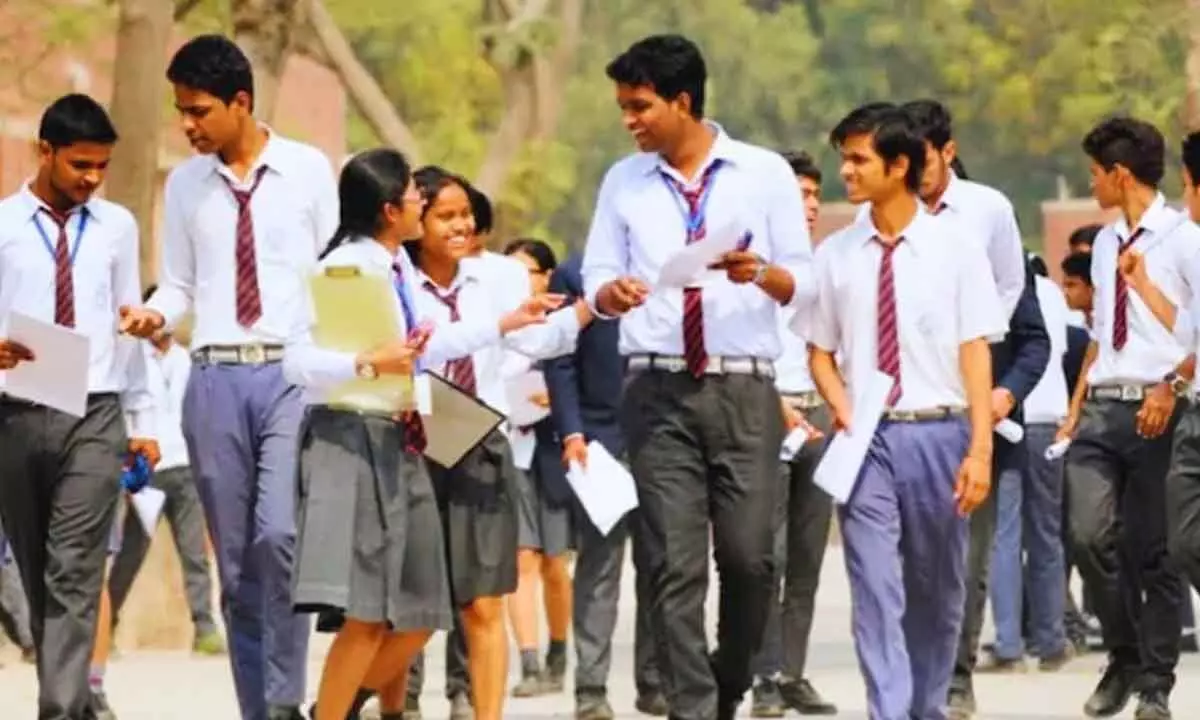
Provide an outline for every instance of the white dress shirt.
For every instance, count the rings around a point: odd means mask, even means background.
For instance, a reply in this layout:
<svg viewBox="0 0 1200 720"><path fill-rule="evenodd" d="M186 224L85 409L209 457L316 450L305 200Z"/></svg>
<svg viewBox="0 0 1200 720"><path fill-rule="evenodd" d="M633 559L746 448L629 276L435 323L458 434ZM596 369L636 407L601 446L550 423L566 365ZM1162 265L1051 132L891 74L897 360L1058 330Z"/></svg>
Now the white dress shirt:
<svg viewBox="0 0 1200 720"><path fill-rule="evenodd" d="M93 393L119 393L134 437L153 438L152 400L147 385L145 361L135 339L117 334L119 306L141 304L138 228L134 217L125 207L94 197L80 209L72 211L67 224L68 244L74 258L72 275L75 305L75 329L89 338L88 392ZM51 324L55 321L56 289L56 266L53 250L58 238L58 227L41 209L46 206L25 184L14 194L0 201L0 336L6 335L10 313L15 311ZM88 214L82 236L78 235L82 212Z"/></svg>
<svg viewBox="0 0 1200 720"><path fill-rule="evenodd" d="M1098 355L1087 376L1090 385L1139 384L1157 383L1180 364L1190 349L1156 319L1137 293L1130 289L1127 295L1127 341L1120 352L1113 347L1113 334L1118 250L1121 242L1133 234L1122 217L1101 229L1095 240L1092 256L1092 281L1095 288L1092 337L1098 344ZM1140 219L1142 233L1132 246L1143 255L1147 273L1162 292L1177 308L1188 304L1197 288L1189 275L1200 259L1200 230L1182 213L1168 207L1161 193Z"/></svg>
<svg viewBox="0 0 1200 720"><path fill-rule="evenodd" d="M621 276L632 276L653 287L665 262L687 245L686 205L663 177L663 173L686 185L688 181L656 154L638 153L621 160L608 171L601 185L581 269L587 301L595 309L596 294L603 285ZM718 126L712 125L717 138L698 178L715 161L723 162L711 178L711 192L706 208L706 227L710 232L725 228L752 233L749 250L792 273L796 289L788 306L799 308L813 300L812 251L801 197L796 191L794 176L786 162L774 152L729 138ZM780 305L754 284L736 285L722 278L704 286L703 300L705 348L710 356L746 356L777 359L782 351L779 323ZM620 327L620 352L625 355L651 353L678 356L683 354L683 291L676 289L653 290L644 305L622 316Z"/></svg>
<svg viewBox="0 0 1200 720"><path fill-rule="evenodd" d="M785 307L779 317L779 335L782 345L782 351L775 362L776 386L780 393L786 395L794 395L810 392L816 389L809 367L807 342L792 330L792 326L801 324L794 318L798 311Z"/></svg>
<svg viewBox="0 0 1200 720"><path fill-rule="evenodd" d="M355 354L323 348L313 342L312 331L315 315L310 292L304 287L305 311L300 322L296 324L286 345L282 366L288 382L304 387L306 400L310 404L326 404L336 387L356 377ZM404 282L408 283L414 311L421 323L419 299L424 292L420 287L421 280L407 253L402 250L394 256L386 247L370 238L356 238L345 241L318 263L317 272L329 267L357 267L361 272L385 277L394 285L396 281L394 265L400 266ZM497 314L493 317L471 318L458 323L442 322L434 327L421 360L424 367L439 367L449 360L466 356L478 349L498 343L501 338ZM399 294L394 292L392 296L393 311L397 320L396 337L407 337L408 330Z"/></svg>
<svg viewBox="0 0 1200 720"><path fill-rule="evenodd" d="M956 217L974 229L973 235L979 242L987 257L1006 317L1011 317L1023 291L1025 283L1025 257L1019 229L1012 204L1004 194L990 186L960 178L951 171L949 183L939 202L945 205L940 214ZM858 216L860 220L870 212L870 203L864 203L860 208Z"/></svg>
<svg viewBox="0 0 1200 720"><path fill-rule="evenodd" d="M1049 338L1050 350L1047 367L1038 383L1026 398L1023 406L1025 421L1029 423L1057 424L1067 417L1069 402L1069 395L1062 363L1067 349L1067 331L1069 311L1061 289L1052 281L1042 276L1034 276L1035 289Z"/></svg>
<svg viewBox="0 0 1200 720"><path fill-rule="evenodd" d="M190 462L182 429L182 405L191 368L191 361L185 349L173 341L164 354L148 342L142 342L143 352L147 365L150 392L153 397L156 434L161 453L161 459L155 470L165 470L190 466Z"/></svg>
<svg viewBox="0 0 1200 720"><path fill-rule="evenodd" d="M580 328L577 315L571 306L550 314L545 324L530 326L508 334L471 353L474 365L477 397L499 412L507 414L509 410L506 388L506 367L512 367L507 353L516 352L534 360L550 358L574 352ZM458 289L457 307L462 322L497 324L501 316L515 309L531 297L532 291L527 271L523 272L523 283L515 285L516 277L504 269L498 270L495 261L477 257L461 260L457 274L448 288L437 288L442 296ZM418 270L419 283L414 292L417 300L418 316L437 327L450 323L451 312L448 306L423 285L431 279ZM446 368L432 361L427 365L431 371L447 377Z"/></svg>
<svg viewBox="0 0 1200 720"><path fill-rule="evenodd" d="M892 255L900 358L901 395L894 408L898 410L917 410L968 404L959 366L960 345L976 339L1001 340L1009 327L981 243L963 241L972 231L950 216L933 216L920 208ZM810 343L827 352L841 352L841 369L851 399L867 383L878 367L878 323L877 290L882 247L874 238L878 233L868 216L825 240L816 259L818 299L807 328Z"/></svg>
<svg viewBox="0 0 1200 720"><path fill-rule="evenodd" d="M245 181L237 179L215 154L194 156L170 172L165 187L165 219L158 289L147 305L164 316L168 328L174 327L190 309L195 311L192 347L261 343L283 344L302 311L303 281L333 234L338 222L338 202L336 184L329 161L318 149L272 133ZM236 250L238 206L226 179L242 190L248 190L261 166L268 168L251 200L258 285L262 303L262 317L250 328L243 328L236 319Z"/></svg>

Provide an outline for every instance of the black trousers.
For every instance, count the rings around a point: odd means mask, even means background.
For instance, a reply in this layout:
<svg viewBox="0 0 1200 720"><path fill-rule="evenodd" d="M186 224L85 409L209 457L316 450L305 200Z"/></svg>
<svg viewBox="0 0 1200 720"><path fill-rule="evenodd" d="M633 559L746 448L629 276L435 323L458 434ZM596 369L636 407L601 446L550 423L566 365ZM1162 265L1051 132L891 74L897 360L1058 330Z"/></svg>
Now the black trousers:
<svg viewBox="0 0 1200 720"><path fill-rule="evenodd" d="M37 654L39 720L77 720L84 717L90 698L88 675L106 561L106 552L120 491L119 478L128 442L120 404L115 394L89 396L85 417L77 418L49 408L0 399L0 516L22 578L29 604L31 630Z"/></svg>
<svg viewBox="0 0 1200 720"><path fill-rule="evenodd" d="M652 370L628 376L621 415L644 523L653 622L663 634L662 675L671 716L679 720L713 720L719 708L739 701L751 684L751 659L761 645L769 604L774 598L773 517L779 500L778 456L784 433L779 396L770 377L738 374L702 376ZM720 583L717 649L708 654L703 606L709 579L709 547L710 531Z"/></svg>
<svg viewBox="0 0 1200 720"><path fill-rule="evenodd" d="M1175 432L1171 466L1166 485L1168 514L1167 518L1168 550L1174 565L1194 588L1200 591L1200 407L1190 407L1183 412Z"/></svg>
<svg viewBox="0 0 1200 720"><path fill-rule="evenodd" d="M1095 609L1111 661L1135 675L1139 690L1173 688L1181 638L1181 579L1167 560L1167 484L1174 430L1183 409L1181 400L1164 435L1149 440L1138 436L1135 422L1139 403L1089 399L1084 407L1077 433L1068 454L1066 476L1070 489L1070 512L1071 530L1081 574L1094 592Z"/></svg>

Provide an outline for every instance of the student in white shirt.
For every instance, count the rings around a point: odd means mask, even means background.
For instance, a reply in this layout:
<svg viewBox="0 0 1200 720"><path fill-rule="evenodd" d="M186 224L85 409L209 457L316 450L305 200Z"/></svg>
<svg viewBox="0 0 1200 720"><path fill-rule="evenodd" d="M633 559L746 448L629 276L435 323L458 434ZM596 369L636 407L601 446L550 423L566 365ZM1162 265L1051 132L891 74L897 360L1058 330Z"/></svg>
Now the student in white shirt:
<svg viewBox="0 0 1200 720"><path fill-rule="evenodd" d="M824 699L804 676L819 580L832 518L832 498L813 483L812 476L825 446L824 438L831 428L831 419L809 373L807 344L788 328L795 312L784 312L780 314L782 352L776 364L776 384L783 401L786 429L790 432L801 426L813 434L792 458L779 464L785 500L778 504L775 555L777 584L782 584L781 599L771 602L762 646L754 661L753 716L774 717L790 708L802 714L836 714L836 706ZM821 204L821 172L807 151L783 153L793 173L805 208L805 221L815 249L815 227Z"/></svg>
<svg viewBox="0 0 1200 720"><path fill-rule="evenodd" d="M964 608L968 515L985 500L990 488L992 456L991 361L989 343L1006 333L1007 322L981 246L972 242L970 226L951 216L935 217L924 209L916 195L925 159L923 144L908 116L894 105L878 103L854 110L830 134L842 157L842 175L850 201L871 201L870 214L826 240L816 257L818 300L807 329L813 377L839 428L851 427L851 403L881 372L892 377L888 400L847 503L839 511L852 597L854 639L867 687L868 712L872 718L943 718Z"/></svg>
<svg viewBox="0 0 1200 720"><path fill-rule="evenodd" d="M147 389L144 359L134 340L117 335L119 309L140 302L139 253L137 222L125 208L93 196L104 179L118 135L104 109L91 97L70 94L49 105L39 127L39 167L35 177L0 203L0 371L40 361L29 349L5 337L16 313L77 330L89 338L86 410L82 418L9 395L0 395L0 516L28 595L39 677L38 716L44 720L76 720L90 713L89 666L106 563L106 551L120 493L121 464L137 453L156 464L160 452L153 438L152 399ZM127 434L124 415L129 415L131 431Z"/></svg>
<svg viewBox="0 0 1200 720"><path fill-rule="evenodd" d="M253 78L249 60L230 39L213 35L194 38L178 50L167 68L183 130L197 154L171 171L164 190L165 218L158 290L145 307L127 314L124 327L143 338L160 329L172 330L190 310L194 311L193 362L184 411L184 431L215 549L231 650L230 658L241 711L245 720L297 720L304 692L309 627L305 617L291 613L292 564L295 540L295 447L303 406L299 390L285 380L280 364L287 335L302 312L302 279L334 232L338 200L330 162L318 149L286 138L255 121Z"/></svg>
<svg viewBox="0 0 1200 720"><path fill-rule="evenodd" d="M1200 259L1200 231L1185 215L1168 207L1157 187L1164 174L1165 144L1161 133L1147 122L1120 116L1100 123L1084 137L1083 148L1091 161L1092 193L1103 209L1118 208L1122 214L1097 235L1092 254L1092 280L1096 291L1091 345L1060 438L1074 437L1067 460L1072 536L1081 553L1080 571L1089 579L1109 656L1108 668L1084 710L1091 716L1106 716L1120 712L1134 694L1139 694L1138 717L1170 718L1169 699L1179 655L1181 580L1167 558L1167 497L1165 488L1170 469L1172 440L1195 365L1190 349L1160 323L1120 269L1119 256L1142 255L1147 275L1176 308L1197 291L1192 270ZM1128 583L1133 582L1142 600L1130 611Z"/></svg>
<svg viewBox="0 0 1200 720"><path fill-rule="evenodd" d="M707 69L698 47L679 35L658 35L639 40L607 66L624 122L640 151L615 163L602 181L582 267L586 297L601 317L620 316L620 352L630 359L622 413L632 469L641 499L655 622L664 634L664 683L672 716L684 720L731 719L752 681L750 663L762 640L774 572L772 518L778 502L778 461L784 431L774 365L782 350L778 320L781 308L805 308L812 300L811 249L801 200L790 167L777 153L732 138L704 116ZM710 267L725 273L683 289L651 289L671 256L710 233L735 247ZM710 656L704 628L703 592L708 576L710 525L722 590L717 648Z"/></svg>

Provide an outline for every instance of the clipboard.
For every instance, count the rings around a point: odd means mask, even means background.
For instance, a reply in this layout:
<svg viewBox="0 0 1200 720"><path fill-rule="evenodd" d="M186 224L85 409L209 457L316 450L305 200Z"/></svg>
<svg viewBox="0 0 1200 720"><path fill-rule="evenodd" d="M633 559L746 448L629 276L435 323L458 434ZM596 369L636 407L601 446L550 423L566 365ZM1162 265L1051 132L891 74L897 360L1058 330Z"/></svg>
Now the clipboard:
<svg viewBox="0 0 1200 720"><path fill-rule="evenodd" d="M312 335L316 345L334 351L357 354L397 338L399 322L394 291L387 277L363 272L357 266L330 266L310 278L310 291L315 317ZM328 405L368 411L395 412L413 408L413 386L411 378L392 375L382 375L374 379L355 378L333 388L328 395Z"/></svg>
<svg viewBox="0 0 1200 720"><path fill-rule="evenodd" d="M425 455L428 459L447 469L453 468L470 452L480 445L485 439L505 421L505 415L474 396L466 393L447 380L434 373L426 372L431 389L431 414L422 415L427 441Z"/></svg>

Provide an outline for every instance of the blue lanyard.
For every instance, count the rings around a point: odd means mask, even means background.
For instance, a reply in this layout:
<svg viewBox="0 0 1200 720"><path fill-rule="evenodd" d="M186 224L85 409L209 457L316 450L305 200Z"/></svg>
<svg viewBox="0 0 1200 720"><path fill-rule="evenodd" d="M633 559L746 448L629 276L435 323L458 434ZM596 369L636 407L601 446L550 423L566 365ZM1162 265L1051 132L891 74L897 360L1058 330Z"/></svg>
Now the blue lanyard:
<svg viewBox="0 0 1200 720"><path fill-rule="evenodd" d="M398 259L393 266L394 273L393 284L400 302L407 332L412 334L417 328L417 320L414 308L414 300L411 294L410 284L406 282L401 272L402 264ZM416 365L417 372L423 371L424 367L423 359L418 358Z"/></svg>
<svg viewBox="0 0 1200 720"><path fill-rule="evenodd" d="M70 254L70 263L73 268L87 224L89 215L86 207L80 209L80 218L78 224L77 235L75 244ZM42 239L44 244L52 259L56 259L56 252L55 243L52 243L49 236L43 227L37 215L32 219ZM41 214L40 209L38 214Z"/></svg>
<svg viewBox="0 0 1200 720"><path fill-rule="evenodd" d="M714 182L715 174L720 167L722 161L717 159L705 171L701 181L701 197L694 214L691 210L689 204L683 194L683 187L681 183L660 169L659 174L674 199L684 219L687 232L687 239L689 243L705 222L707 205Z"/></svg>

